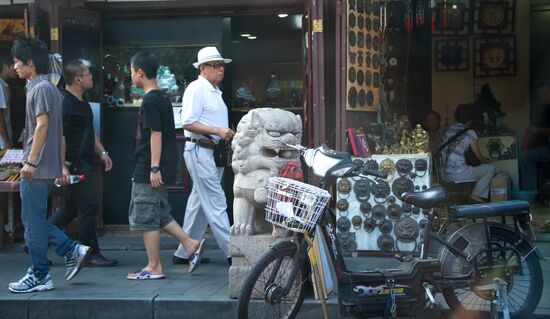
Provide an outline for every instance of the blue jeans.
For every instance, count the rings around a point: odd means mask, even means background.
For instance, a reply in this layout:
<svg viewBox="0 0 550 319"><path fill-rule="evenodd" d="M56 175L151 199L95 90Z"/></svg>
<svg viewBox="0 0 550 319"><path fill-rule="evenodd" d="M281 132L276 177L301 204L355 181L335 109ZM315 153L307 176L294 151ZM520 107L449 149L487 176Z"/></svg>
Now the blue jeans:
<svg viewBox="0 0 550 319"><path fill-rule="evenodd" d="M66 236L67 235L58 228L49 222L47 218L47 205L48 197L53 186L53 180L49 179L32 179L30 180L21 180L20 185L20 194L22 205L21 219L25 229L24 234L25 242L29 250L33 271L38 278L43 278L49 272L50 268L47 256L48 247L48 243L52 243L56 246L55 253L63 257L67 256L74 250L76 243Z"/></svg>
<svg viewBox="0 0 550 319"><path fill-rule="evenodd" d="M537 190L537 162L541 162L550 160L550 150L548 145L535 148L522 151L521 150L519 162L520 166L521 188L523 190Z"/></svg>

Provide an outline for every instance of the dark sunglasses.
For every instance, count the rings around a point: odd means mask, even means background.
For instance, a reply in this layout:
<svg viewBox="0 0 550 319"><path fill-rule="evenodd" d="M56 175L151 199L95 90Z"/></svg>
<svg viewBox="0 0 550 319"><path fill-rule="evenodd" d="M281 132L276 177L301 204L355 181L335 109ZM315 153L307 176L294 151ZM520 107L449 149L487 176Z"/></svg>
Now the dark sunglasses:
<svg viewBox="0 0 550 319"><path fill-rule="evenodd" d="M214 63L203 63L203 65L209 66L215 69L220 69L222 67L226 68L225 67L225 63L221 62L216 62Z"/></svg>

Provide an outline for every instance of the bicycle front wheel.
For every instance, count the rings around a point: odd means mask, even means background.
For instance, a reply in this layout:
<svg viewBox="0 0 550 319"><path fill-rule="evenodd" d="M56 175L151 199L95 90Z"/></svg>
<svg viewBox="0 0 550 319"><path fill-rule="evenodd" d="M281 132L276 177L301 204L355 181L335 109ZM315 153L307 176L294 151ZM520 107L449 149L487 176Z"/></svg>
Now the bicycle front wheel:
<svg viewBox="0 0 550 319"><path fill-rule="evenodd" d="M491 247L500 248L491 253L495 269L488 266L487 256L478 260L478 266L488 268L481 274L476 274L472 262L467 262L460 258L455 256L447 250L442 255L442 274L448 278L454 276L458 278L462 275L471 274L468 279L450 280L450 286L442 290L445 298L457 318L471 318L472 312L493 312L491 308L493 296L491 292L481 287L492 283L494 278L499 278L507 282L507 298L512 318L528 318L538 305L542 292L543 276L540 262L530 246L518 240L513 231L507 228L490 225ZM462 229L450 237L449 241L459 249L475 256L477 252L482 251L486 246L485 233L483 224L473 224Z"/></svg>
<svg viewBox="0 0 550 319"><path fill-rule="evenodd" d="M300 308L304 298L305 287L305 283L307 276L305 260L297 264L299 268L295 277L292 283L292 289L285 296L283 289L289 281L289 276L292 272L294 265L294 256L296 251L296 247L288 247L277 250L272 247L254 266L248 275L242 287L237 305L237 318L242 319L250 319L263 318L267 319L276 318L295 318Z"/></svg>

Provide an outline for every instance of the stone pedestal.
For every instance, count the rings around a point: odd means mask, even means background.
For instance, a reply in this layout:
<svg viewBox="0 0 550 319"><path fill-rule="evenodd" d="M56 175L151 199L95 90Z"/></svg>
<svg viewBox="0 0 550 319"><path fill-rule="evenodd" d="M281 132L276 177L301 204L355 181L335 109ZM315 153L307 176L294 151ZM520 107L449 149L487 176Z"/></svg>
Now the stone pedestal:
<svg viewBox="0 0 550 319"><path fill-rule="evenodd" d="M289 240L289 237L272 237L271 234L267 235L237 236L231 236L230 243L230 252L232 259L232 264L229 270L229 297L234 299L238 297L243 283L248 273L257 260L262 257L264 253L268 250L273 243L284 240Z"/></svg>

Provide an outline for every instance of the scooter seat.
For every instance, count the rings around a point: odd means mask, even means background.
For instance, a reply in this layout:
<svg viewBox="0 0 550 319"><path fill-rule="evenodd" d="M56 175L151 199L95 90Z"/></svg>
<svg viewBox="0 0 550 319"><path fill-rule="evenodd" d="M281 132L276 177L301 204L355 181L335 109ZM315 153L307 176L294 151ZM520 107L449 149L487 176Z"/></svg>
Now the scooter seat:
<svg viewBox="0 0 550 319"><path fill-rule="evenodd" d="M508 216L514 216L522 214L529 214L529 202L522 200L509 200L511 201L506 201L480 204L460 205L455 205L449 206L448 211L450 215L459 218L476 219L489 217Z"/></svg>
<svg viewBox="0 0 550 319"><path fill-rule="evenodd" d="M420 192L404 192L401 196L402 201L413 205L423 209L430 209L435 207L444 202L447 198L447 194L443 187L436 187Z"/></svg>

